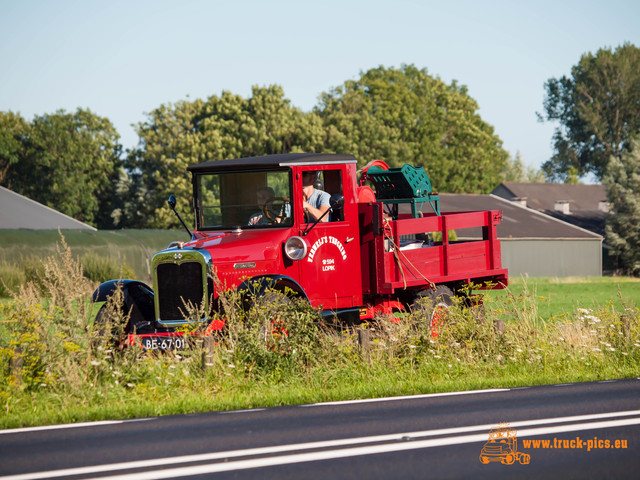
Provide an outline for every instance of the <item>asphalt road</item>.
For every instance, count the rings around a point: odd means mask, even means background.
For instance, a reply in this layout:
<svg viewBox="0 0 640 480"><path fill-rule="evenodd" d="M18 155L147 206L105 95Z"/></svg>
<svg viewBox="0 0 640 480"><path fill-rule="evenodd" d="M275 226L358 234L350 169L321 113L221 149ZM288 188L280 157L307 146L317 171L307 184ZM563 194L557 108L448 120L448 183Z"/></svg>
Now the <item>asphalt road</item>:
<svg viewBox="0 0 640 480"><path fill-rule="evenodd" d="M640 379L616 381L451 393L200 414L0 431L0 479L105 478L112 479L209 478L345 479L506 478L640 478ZM505 421L510 424L510 452L527 455L529 464L481 463L479 457L492 429ZM499 461L505 455L490 457Z"/></svg>

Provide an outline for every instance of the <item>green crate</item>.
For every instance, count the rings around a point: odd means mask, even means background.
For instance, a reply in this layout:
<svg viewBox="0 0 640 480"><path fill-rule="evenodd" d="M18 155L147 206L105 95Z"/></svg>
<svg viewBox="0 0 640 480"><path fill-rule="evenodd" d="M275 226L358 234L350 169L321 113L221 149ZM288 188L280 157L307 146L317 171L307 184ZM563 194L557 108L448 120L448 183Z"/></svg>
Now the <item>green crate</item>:
<svg viewBox="0 0 640 480"><path fill-rule="evenodd" d="M376 194L376 198L384 203L397 205L402 203L411 204L413 218L419 216L418 212L424 202L429 202L436 214L440 216L439 203L439 195L433 192L430 180L423 167L416 167L406 164L401 167L384 170L375 166L370 167L366 174L367 179L373 184Z"/></svg>

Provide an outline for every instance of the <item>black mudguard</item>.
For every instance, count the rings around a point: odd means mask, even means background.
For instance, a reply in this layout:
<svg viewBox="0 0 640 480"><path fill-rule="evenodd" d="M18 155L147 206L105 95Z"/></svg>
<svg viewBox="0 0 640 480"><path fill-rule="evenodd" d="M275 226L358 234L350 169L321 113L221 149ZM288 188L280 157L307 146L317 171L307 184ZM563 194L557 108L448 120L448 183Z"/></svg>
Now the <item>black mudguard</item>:
<svg viewBox="0 0 640 480"><path fill-rule="evenodd" d="M163 327L157 328L155 322L154 299L154 293L152 289L142 282L128 279L117 279L108 281L101 284L94 292L92 296L92 302L105 302L111 297L120 285L123 292L123 312L130 313L130 321L126 328L127 333L132 333L134 330L139 333L154 333L160 331L168 331L171 330Z"/></svg>

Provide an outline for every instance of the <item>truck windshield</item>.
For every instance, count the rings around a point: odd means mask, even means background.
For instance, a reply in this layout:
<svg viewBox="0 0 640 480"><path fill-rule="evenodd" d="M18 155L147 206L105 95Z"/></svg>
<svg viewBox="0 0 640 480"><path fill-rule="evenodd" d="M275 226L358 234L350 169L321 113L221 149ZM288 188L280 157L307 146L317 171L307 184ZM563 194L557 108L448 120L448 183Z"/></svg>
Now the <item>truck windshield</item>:
<svg viewBox="0 0 640 480"><path fill-rule="evenodd" d="M240 228L269 228L292 225L291 186L290 170L262 170L260 171L225 172L198 174L196 178L196 210L198 229L203 230Z"/></svg>

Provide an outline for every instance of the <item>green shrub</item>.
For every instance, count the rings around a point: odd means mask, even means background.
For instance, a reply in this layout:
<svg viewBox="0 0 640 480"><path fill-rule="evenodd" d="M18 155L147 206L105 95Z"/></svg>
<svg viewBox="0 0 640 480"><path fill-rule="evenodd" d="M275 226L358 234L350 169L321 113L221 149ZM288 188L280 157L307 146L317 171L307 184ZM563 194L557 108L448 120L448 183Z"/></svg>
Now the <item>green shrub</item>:
<svg viewBox="0 0 640 480"><path fill-rule="evenodd" d="M0 263L0 297L10 297L12 292L17 293L21 285L23 285L26 281L26 276L24 270L18 266L4 263Z"/></svg>
<svg viewBox="0 0 640 480"><path fill-rule="evenodd" d="M290 299L279 292L267 292L264 296L253 300L253 305L239 323L229 322L229 330L235 330L236 337L233 343L223 342L228 347L234 346L236 361L247 368L251 368L256 374L282 380L289 375L300 374L316 363L322 348L319 324L320 317L318 311L312 308L307 301L299 299Z"/></svg>
<svg viewBox="0 0 640 480"><path fill-rule="evenodd" d="M135 274L131 268L125 263L120 264L114 259L110 257L101 256L93 252L89 252L82 256L80 260L84 271L84 276L95 282L101 283L109 280L121 278L135 279Z"/></svg>

